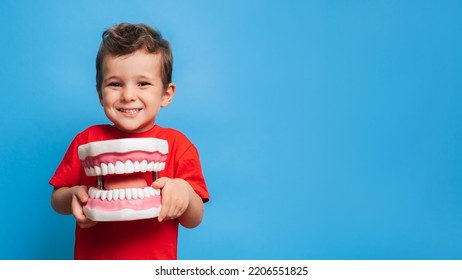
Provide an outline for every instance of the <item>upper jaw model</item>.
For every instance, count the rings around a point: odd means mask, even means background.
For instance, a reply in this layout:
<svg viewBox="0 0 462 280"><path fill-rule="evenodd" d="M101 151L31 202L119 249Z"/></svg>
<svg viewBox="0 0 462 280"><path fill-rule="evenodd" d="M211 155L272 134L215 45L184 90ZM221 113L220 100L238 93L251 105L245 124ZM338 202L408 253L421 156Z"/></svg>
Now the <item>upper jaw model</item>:
<svg viewBox="0 0 462 280"><path fill-rule="evenodd" d="M90 219L96 221L117 221L142 219L158 217L161 206L161 196L160 191L148 186L144 178L135 173L153 172L153 178L157 178L157 172L164 170L168 152L168 141L155 138L125 138L123 139L99 141L79 146L78 151L79 158L87 176L97 176L98 186L92 186L89 190L89 198L83 209L86 216Z"/></svg>

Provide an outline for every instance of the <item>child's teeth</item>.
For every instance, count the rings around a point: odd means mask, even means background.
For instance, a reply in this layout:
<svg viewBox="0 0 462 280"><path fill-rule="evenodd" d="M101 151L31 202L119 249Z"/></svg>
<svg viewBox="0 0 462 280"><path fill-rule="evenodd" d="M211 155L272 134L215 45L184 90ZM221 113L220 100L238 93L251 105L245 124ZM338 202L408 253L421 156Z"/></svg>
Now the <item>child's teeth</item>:
<svg viewBox="0 0 462 280"><path fill-rule="evenodd" d="M134 114L138 112L138 109L123 109L121 110L125 113Z"/></svg>

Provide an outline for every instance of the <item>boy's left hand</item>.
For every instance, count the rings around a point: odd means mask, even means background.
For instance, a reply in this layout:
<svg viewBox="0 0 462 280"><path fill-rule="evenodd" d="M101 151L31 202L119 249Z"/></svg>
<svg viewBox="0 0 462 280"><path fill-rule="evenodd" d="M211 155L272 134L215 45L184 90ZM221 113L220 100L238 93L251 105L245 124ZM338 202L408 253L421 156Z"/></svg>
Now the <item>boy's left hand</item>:
<svg viewBox="0 0 462 280"><path fill-rule="evenodd" d="M185 180L181 179L173 179L165 177L162 177L153 182L151 186L156 189L160 189L162 194L162 205L160 213L158 218L159 222L167 220L179 218L186 210L188 208L190 201L190 194L191 188L189 184Z"/></svg>

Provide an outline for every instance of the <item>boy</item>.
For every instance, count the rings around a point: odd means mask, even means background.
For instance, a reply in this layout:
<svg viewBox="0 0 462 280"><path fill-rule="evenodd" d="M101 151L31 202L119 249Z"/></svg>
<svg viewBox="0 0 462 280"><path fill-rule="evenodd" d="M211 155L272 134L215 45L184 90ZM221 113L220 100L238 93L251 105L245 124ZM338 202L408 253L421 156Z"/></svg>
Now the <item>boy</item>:
<svg viewBox="0 0 462 280"><path fill-rule="evenodd" d="M102 40L96 59L96 87L100 102L106 115L113 125L97 125L89 127L74 138L50 182L54 188L51 199L52 209L61 214L73 214L77 223L75 235L74 259L177 259L177 247L178 225L190 228L198 226L202 220L204 208L203 203L210 199L202 173L198 153L193 144L182 134L176 130L160 127L154 123L160 108L170 104L175 93L175 85L171 82L173 60L170 45L159 33L147 25L122 23L103 32ZM162 207L158 218L130 221L108 222L96 222L87 218L83 212L83 207L89 198L88 187L97 185L95 176L87 176L79 160L77 150L80 145L96 141L140 137L153 137L167 140L169 147L168 155L165 169L158 174L160 178L154 181L148 171L143 175L148 185L161 190L162 196Z"/></svg>

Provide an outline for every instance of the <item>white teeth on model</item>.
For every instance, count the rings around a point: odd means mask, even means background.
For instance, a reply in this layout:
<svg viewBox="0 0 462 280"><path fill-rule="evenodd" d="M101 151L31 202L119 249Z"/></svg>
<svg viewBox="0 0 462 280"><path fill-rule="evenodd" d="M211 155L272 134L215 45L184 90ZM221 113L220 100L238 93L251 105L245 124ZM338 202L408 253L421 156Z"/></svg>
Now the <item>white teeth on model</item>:
<svg viewBox="0 0 462 280"><path fill-rule="evenodd" d="M152 172L153 171L159 170L160 164L160 162L155 162L157 163L154 163Z"/></svg>
<svg viewBox="0 0 462 280"><path fill-rule="evenodd" d="M111 163L109 163L108 166L108 174L115 174L115 168L113 164Z"/></svg>
<svg viewBox="0 0 462 280"><path fill-rule="evenodd" d="M151 188L146 188L142 189L144 193L144 195L143 193L144 197L150 197L151 195L149 191L149 189L153 189Z"/></svg>
<svg viewBox="0 0 462 280"><path fill-rule="evenodd" d="M122 162L118 161L117 161L115 165L115 173L118 174L124 174L125 170L124 172L124 164Z"/></svg>
<svg viewBox="0 0 462 280"><path fill-rule="evenodd" d="M125 173L133 173L134 171L134 163L133 165L132 161L128 160L125 163Z"/></svg>
<svg viewBox="0 0 462 280"><path fill-rule="evenodd" d="M140 171L142 172L146 172L147 170L147 160L143 160L140 164Z"/></svg>
<svg viewBox="0 0 462 280"><path fill-rule="evenodd" d="M104 191L100 190L97 190L95 194L95 197L100 198L101 198L101 193Z"/></svg>
<svg viewBox="0 0 462 280"><path fill-rule="evenodd" d="M102 191L101 194L100 198L102 199L100 200L106 200L107 196L108 191L107 193L107 191Z"/></svg>
<svg viewBox="0 0 462 280"><path fill-rule="evenodd" d="M102 163L101 166L102 175L105 176L108 174L108 165L104 163Z"/></svg>
<svg viewBox="0 0 462 280"><path fill-rule="evenodd" d="M107 190L107 200L109 200L109 201L113 199L113 190L109 190L108 192Z"/></svg>
<svg viewBox="0 0 462 280"><path fill-rule="evenodd" d="M139 161L135 161L134 163L134 167L132 168L134 168L134 172L140 172L140 165Z"/></svg>
<svg viewBox="0 0 462 280"><path fill-rule="evenodd" d="M116 189L112 190L102 190L92 186L89 190L89 195L92 199L111 200L138 199L142 199L147 198L153 196L160 195L160 190L155 189L151 187L139 188Z"/></svg>
<svg viewBox="0 0 462 280"><path fill-rule="evenodd" d="M102 162L100 166L89 167L85 169L87 176L105 176L109 174L128 174L136 172L156 172L161 171L165 169L165 162L156 162L152 161L148 163L146 160L140 161L142 162L137 161L133 162L130 160L128 160L124 163L118 160L115 165L111 163L106 164Z"/></svg>
<svg viewBox="0 0 462 280"><path fill-rule="evenodd" d="M112 198L115 200L118 200L119 198L119 189L116 189L112 190L113 194Z"/></svg>
<svg viewBox="0 0 462 280"><path fill-rule="evenodd" d="M143 189L138 189L138 196L140 199L144 199L145 198L145 194Z"/></svg>
<svg viewBox="0 0 462 280"><path fill-rule="evenodd" d="M89 195L90 197L94 197L94 195L96 191L96 189L94 188L90 188L88 194L89 192Z"/></svg>

